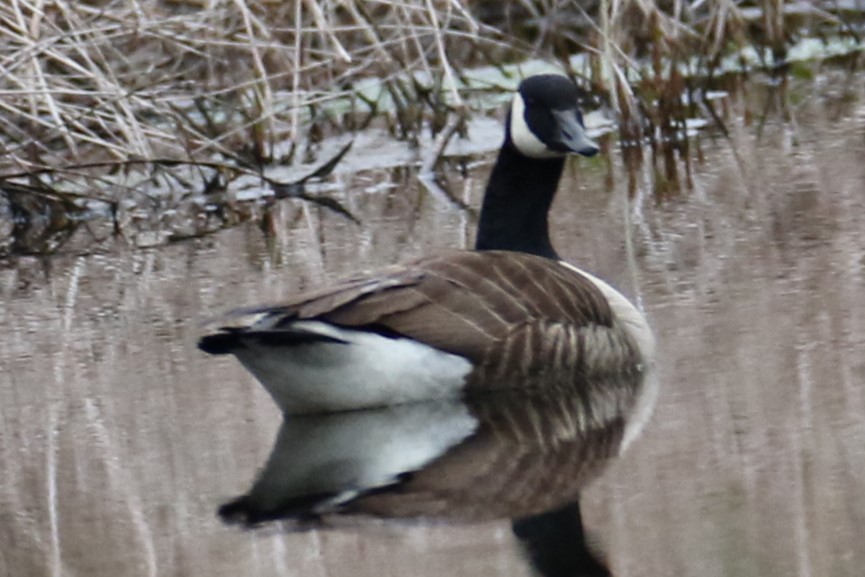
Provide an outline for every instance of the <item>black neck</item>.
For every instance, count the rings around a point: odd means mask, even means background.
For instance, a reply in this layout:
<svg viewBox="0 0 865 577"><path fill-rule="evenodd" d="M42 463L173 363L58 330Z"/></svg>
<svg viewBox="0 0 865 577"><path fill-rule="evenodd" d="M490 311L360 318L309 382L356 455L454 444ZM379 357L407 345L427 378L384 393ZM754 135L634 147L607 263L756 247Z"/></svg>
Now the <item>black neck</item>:
<svg viewBox="0 0 865 577"><path fill-rule="evenodd" d="M548 576L569 575L590 577L610 577L611 573L606 566L604 559L593 550L587 537L582 523L579 502L575 501L559 508L532 516L513 520L511 529L522 545L538 575Z"/></svg>
<svg viewBox="0 0 865 577"><path fill-rule="evenodd" d="M483 201L475 248L479 250L508 250L534 254L550 258L559 258L550 242L548 228L548 213L557 189L564 164L564 158L537 159L528 157L518 152L509 141L501 149L489 180Z"/></svg>

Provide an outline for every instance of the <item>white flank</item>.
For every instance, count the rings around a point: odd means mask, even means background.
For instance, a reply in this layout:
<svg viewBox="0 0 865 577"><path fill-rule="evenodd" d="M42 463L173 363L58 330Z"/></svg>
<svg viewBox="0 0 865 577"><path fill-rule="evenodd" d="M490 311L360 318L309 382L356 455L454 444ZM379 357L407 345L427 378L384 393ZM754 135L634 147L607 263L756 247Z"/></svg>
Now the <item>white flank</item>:
<svg viewBox="0 0 865 577"><path fill-rule="evenodd" d="M511 110L510 119L510 129L511 139L517 149L526 156L533 158L549 158L560 157L564 155L563 153L551 150L537 137L528 125L525 118L525 104L521 95L517 92L514 97Z"/></svg>
<svg viewBox="0 0 865 577"><path fill-rule="evenodd" d="M644 380L637 401L629 418L626 424L621 444L619 450L620 454L627 450L630 445L640 434L652 415L659 391L659 384L657 376L657 372L654 367L650 367L644 376Z"/></svg>
<svg viewBox="0 0 865 577"><path fill-rule="evenodd" d="M262 346L251 340L246 342L247 347L234 351L239 360L264 386L286 414L297 414L358 409L457 396L473 366L466 358L444 352L410 339L390 338L373 333L336 327L320 321L297 321L291 327L339 339L346 343L314 343L282 347Z"/></svg>
<svg viewBox="0 0 865 577"><path fill-rule="evenodd" d="M265 469L250 494L257 508L268 510L290 499L311 495L332 494L331 498L322 500L314 509L320 514L367 491L394 483L401 474L417 471L471 435L477 429L477 421L460 400L445 400L371 410L324 415L297 416L285 420Z"/></svg>

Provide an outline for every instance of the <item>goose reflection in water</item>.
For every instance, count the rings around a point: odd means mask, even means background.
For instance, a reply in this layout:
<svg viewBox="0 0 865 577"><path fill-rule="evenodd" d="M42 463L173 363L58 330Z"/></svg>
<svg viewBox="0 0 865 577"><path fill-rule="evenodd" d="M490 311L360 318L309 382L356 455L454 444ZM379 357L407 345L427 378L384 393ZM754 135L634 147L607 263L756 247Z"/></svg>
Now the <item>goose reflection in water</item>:
<svg viewBox="0 0 865 577"><path fill-rule="evenodd" d="M587 549L578 505L579 491L621 453L635 425L640 395L635 392L654 389L654 372L635 371L582 382L560 390L498 392L459 399L438 400L365 410L286 417L265 468L247 494L221 506L220 515L228 522L252 526L275 520L284 520L291 529L300 530L361 522L365 519L410 519L467 522L512 519L514 532L527 550L527 556L543 574L594 575L609 574Z"/></svg>

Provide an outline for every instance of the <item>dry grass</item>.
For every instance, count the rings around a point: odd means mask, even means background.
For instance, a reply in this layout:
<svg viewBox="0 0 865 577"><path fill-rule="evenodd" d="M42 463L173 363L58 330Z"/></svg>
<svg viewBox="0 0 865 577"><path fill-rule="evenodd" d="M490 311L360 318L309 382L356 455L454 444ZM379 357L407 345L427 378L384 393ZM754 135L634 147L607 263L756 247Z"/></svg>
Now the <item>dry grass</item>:
<svg viewBox="0 0 865 577"><path fill-rule="evenodd" d="M697 53L712 61L733 44L764 40L782 57L785 39L780 0L766 0L762 23L746 18L733 0L655 2L651 0L602 0L598 3L522 0L503 7L487 1L407 0L396 2L345 0L300 0L296 2L257 0L121 0L106 2L11 0L0 5L0 112L0 135L6 167L18 171L79 161L140 158L212 159L213 154L265 162L293 153L277 143L301 143L308 135L309 119L327 122L323 104L352 96L359 80L379 77L396 104L396 122L403 137L418 127L424 112L444 100L433 91L443 90L449 107L462 105L457 78L465 67L536 56L561 58L580 48L594 52L605 77L622 81L611 93L618 109L629 110L630 88L639 57L650 56L659 74L663 62ZM426 72L427 86L412 85L405 72ZM360 112L376 107L357 105Z"/></svg>
<svg viewBox="0 0 865 577"><path fill-rule="evenodd" d="M426 71L449 91L458 103L453 67L448 60L452 37L467 46L485 36L493 47L497 36L476 22L458 2L435 0L397 3L311 0L296 2L272 2L256 0L215 0L208 2L157 0L90 2L12 0L0 6L1 72L0 81L0 134L6 167L18 171L83 161L140 158L212 159L215 153L231 158L266 161L294 152L278 148L277 142L299 143L307 136L302 117L317 116L326 102L350 95L358 79L381 77L400 102L410 99L397 80L404 71Z"/></svg>
<svg viewBox="0 0 865 577"><path fill-rule="evenodd" d="M542 57L568 66L570 55L582 51L591 55L585 69L569 71L581 77L620 114L623 136L675 134L687 113L681 106L681 94L690 89L676 65L693 64L696 53L709 71L723 55L751 42L770 49L776 59L782 59L788 38L782 0L765 0L756 15L733 0L520 0L508 3L489 0L299 0L291 2L272 0L8 0L0 4L0 187L27 174L29 185L75 201L87 196L116 204L131 194L143 178L174 180L173 188L185 188L189 174L170 174L178 161L197 167L213 162L253 172L266 165L307 161L311 148L323 135L362 128L373 119L385 119L395 136L414 142L422 130L439 131L467 112L461 81L466 69ZM834 17L809 4L811 21L830 22ZM141 179L118 184L112 173L141 173ZM203 184L213 180L213 172L199 172ZM377 90L369 90L369 79L379 79Z"/></svg>

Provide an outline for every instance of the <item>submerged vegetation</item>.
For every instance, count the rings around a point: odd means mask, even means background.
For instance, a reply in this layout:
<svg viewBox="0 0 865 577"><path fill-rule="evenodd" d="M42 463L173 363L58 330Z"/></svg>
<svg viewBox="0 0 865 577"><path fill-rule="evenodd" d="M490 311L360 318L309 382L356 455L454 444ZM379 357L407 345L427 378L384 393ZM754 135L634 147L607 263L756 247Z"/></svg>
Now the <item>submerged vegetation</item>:
<svg viewBox="0 0 865 577"><path fill-rule="evenodd" d="M575 78L615 119L623 141L662 141L684 146L685 120L698 113L719 120L709 100L703 97L716 75L746 66L783 67L800 37L858 45L856 6L835 2L765 0L756 4L726 0L519 0L505 3L492 0L298 0L291 2L260 0L121 0L87 2L8 0L0 9L0 253L54 251L81 221L96 214L109 217L117 234L135 219L164 221L167 213L180 213L154 242L194 236L261 214L261 210L238 203L237 191L258 187L257 201L299 196L350 216L336 201L306 192L306 181L327 176L346 149L325 158L319 154L322 139L377 126L410 143L431 142L431 156L423 166L430 170L452 134L463 131L470 113L495 104L532 66L556 66ZM282 178L272 175L272 167L313 166Z"/></svg>

